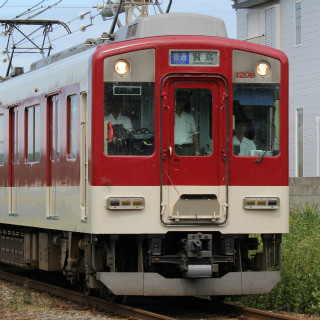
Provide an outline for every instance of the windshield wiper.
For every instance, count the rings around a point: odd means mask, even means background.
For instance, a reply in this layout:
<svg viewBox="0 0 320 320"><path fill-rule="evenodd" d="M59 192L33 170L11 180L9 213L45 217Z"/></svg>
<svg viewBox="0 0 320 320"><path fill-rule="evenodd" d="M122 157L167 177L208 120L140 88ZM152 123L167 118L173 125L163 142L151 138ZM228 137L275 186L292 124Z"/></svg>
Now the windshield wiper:
<svg viewBox="0 0 320 320"><path fill-rule="evenodd" d="M272 143L269 144L271 145L268 145L266 149L265 149L263 153L260 157L260 158L255 160L256 163L260 163L265 156L266 154L269 150L270 149L271 151Z"/></svg>

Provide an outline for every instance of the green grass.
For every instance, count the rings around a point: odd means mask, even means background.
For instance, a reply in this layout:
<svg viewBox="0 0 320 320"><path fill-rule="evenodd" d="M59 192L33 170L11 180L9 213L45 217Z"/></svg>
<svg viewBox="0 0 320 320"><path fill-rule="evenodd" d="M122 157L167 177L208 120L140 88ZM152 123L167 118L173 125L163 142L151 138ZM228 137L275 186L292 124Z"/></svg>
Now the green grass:
<svg viewBox="0 0 320 320"><path fill-rule="evenodd" d="M290 213L290 233L283 235L282 250L281 273L282 279L269 295L244 296L239 299L245 305L262 309L277 310L314 315L320 315L320 214L318 208L307 205L306 208L298 208Z"/></svg>

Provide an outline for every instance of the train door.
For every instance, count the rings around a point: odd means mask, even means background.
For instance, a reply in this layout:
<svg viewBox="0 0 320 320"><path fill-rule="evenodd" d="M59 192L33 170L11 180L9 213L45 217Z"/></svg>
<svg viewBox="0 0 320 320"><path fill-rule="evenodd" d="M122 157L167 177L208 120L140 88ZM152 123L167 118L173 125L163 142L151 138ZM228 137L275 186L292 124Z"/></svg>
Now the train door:
<svg viewBox="0 0 320 320"><path fill-rule="evenodd" d="M59 124L59 111L60 99L59 95L55 95L48 97L48 133L47 164L47 217L59 217L56 206L57 204L56 194L56 190L58 182L58 169L60 158L60 142L59 131L60 133Z"/></svg>
<svg viewBox="0 0 320 320"><path fill-rule="evenodd" d="M227 168L226 164L227 156L225 85L219 78L213 78L205 81L197 78L169 77L163 81L162 100L162 128L163 132L162 147L161 217L164 223L174 225L223 224L226 219L227 197Z"/></svg>
<svg viewBox="0 0 320 320"><path fill-rule="evenodd" d="M9 192L9 214L14 215L18 214L17 191L17 182L15 178L15 167L19 162L19 141L18 137L19 130L19 126L18 122L19 118L19 111L15 106L11 107L9 112L10 116L10 123L9 152L10 156L9 167L9 179L10 183Z"/></svg>

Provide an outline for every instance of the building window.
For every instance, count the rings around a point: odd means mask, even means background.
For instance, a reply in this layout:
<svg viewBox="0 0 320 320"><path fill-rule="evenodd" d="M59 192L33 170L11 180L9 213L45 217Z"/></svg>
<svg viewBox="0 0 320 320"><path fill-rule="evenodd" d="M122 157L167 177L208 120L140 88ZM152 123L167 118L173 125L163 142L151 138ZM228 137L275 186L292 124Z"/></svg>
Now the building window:
<svg viewBox="0 0 320 320"><path fill-rule="evenodd" d="M277 46L277 32L276 13L276 7L272 7L265 10L265 45L274 48L278 47Z"/></svg>
<svg viewBox="0 0 320 320"><path fill-rule="evenodd" d="M301 108L302 109L297 109L296 121L297 125L296 128L297 132L296 143L296 169L297 177L302 177L303 175L303 109Z"/></svg>
<svg viewBox="0 0 320 320"><path fill-rule="evenodd" d="M264 36L265 29L264 27L265 23L264 19L263 10L255 10L249 12L247 18L247 37L250 42L252 42L260 44L264 44L263 42L259 42Z"/></svg>
<svg viewBox="0 0 320 320"><path fill-rule="evenodd" d="M26 131L27 129L26 135L27 139L26 148L26 156L27 162L39 162L40 160L40 108L39 104L34 106L26 108L26 115L27 121L26 119L27 126Z"/></svg>
<svg viewBox="0 0 320 320"><path fill-rule="evenodd" d="M259 9L253 9L248 13L247 18L247 41L275 48L280 48L280 5L276 5L271 7Z"/></svg>
<svg viewBox="0 0 320 320"><path fill-rule="evenodd" d="M301 26L302 14L301 1L298 1L294 3L295 9L295 45L301 45L302 43L302 31Z"/></svg>
<svg viewBox="0 0 320 320"><path fill-rule="evenodd" d="M4 130L5 132L4 123L4 115L2 114L0 114L0 165L4 165L4 135L5 137Z"/></svg>
<svg viewBox="0 0 320 320"><path fill-rule="evenodd" d="M72 96L68 96L67 105L67 158L70 159L76 159L77 155L77 138L78 134L77 129L78 129L77 122L77 96L75 95L70 95Z"/></svg>

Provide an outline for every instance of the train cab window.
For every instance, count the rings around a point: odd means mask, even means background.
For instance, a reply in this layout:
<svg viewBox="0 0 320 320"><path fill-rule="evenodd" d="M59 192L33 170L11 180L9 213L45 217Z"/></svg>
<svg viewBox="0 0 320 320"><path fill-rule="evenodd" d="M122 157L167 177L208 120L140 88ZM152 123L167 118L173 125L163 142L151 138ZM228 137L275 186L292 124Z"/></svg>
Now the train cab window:
<svg viewBox="0 0 320 320"><path fill-rule="evenodd" d="M207 156L211 155L212 151L212 91L208 89L177 89L175 93L175 114L174 137L175 153L179 156Z"/></svg>
<svg viewBox="0 0 320 320"><path fill-rule="evenodd" d="M26 131L27 129L26 135L27 139L26 148L26 156L27 162L39 162L40 160L40 108L39 104L34 106L26 108L26 120L27 126Z"/></svg>
<svg viewBox="0 0 320 320"><path fill-rule="evenodd" d="M69 95L67 101L67 158L71 160L76 159L77 155L77 96L75 95Z"/></svg>
<svg viewBox="0 0 320 320"><path fill-rule="evenodd" d="M108 83L106 81L104 93L104 153L111 156L117 155L132 156L144 156L153 154L154 150L154 83L144 83L140 82L131 83L127 82L115 83L116 82Z"/></svg>
<svg viewBox="0 0 320 320"><path fill-rule="evenodd" d="M4 124L4 115L2 114L0 114L0 165L4 165L4 139L5 135L4 133L5 129Z"/></svg>
<svg viewBox="0 0 320 320"><path fill-rule="evenodd" d="M279 85L271 84L234 84L233 99L233 154L240 156L278 156L280 149L280 145L279 141L280 133L280 105L279 100L280 98Z"/></svg>

